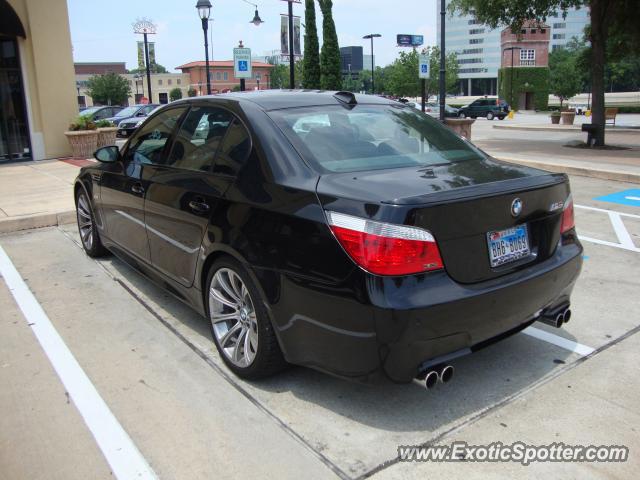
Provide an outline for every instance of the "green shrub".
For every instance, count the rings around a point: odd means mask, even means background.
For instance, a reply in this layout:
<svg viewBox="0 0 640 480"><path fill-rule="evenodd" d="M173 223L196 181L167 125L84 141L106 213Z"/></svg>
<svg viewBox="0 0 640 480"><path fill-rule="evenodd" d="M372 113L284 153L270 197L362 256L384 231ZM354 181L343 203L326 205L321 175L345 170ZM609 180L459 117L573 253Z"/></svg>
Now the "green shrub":
<svg viewBox="0 0 640 480"><path fill-rule="evenodd" d="M103 119L96 122L95 121L95 126L98 128L103 128L114 127L115 125L114 123L105 119Z"/></svg>
<svg viewBox="0 0 640 480"><path fill-rule="evenodd" d="M96 130L97 126L91 119L89 116L80 115L70 124L69 129L71 131L79 131L92 130Z"/></svg>

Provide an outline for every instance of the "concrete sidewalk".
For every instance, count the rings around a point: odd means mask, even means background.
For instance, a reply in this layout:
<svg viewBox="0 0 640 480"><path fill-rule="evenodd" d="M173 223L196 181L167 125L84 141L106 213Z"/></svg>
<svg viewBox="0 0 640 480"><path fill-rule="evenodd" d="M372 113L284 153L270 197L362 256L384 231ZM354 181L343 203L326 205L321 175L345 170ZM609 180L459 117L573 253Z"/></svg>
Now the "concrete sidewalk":
<svg viewBox="0 0 640 480"><path fill-rule="evenodd" d="M83 162L55 160L15 163L0 165L0 233L51 226L75 221L75 209L72 186L79 169L78 164Z"/></svg>

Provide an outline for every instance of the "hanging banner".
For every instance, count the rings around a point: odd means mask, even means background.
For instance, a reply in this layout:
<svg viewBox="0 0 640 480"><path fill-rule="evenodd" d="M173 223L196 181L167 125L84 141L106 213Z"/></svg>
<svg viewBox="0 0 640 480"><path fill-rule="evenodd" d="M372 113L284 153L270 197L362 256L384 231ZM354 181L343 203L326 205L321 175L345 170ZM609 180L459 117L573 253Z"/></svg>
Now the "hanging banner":
<svg viewBox="0 0 640 480"><path fill-rule="evenodd" d="M145 69L144 45L142 41L138 41L137 44L137 51L138 65L138 69L143 70Z"/></svg>
<svg viewBox="0 0 640 480"><path fill-rule="evenodd" d="M289 42L288 15L281 15L281 30L280 34L281 38L281 56L289 56L290 51ZM295 56L301 56L301 21L300 17L294 16L293 21L293 52Z"/></svg>
<svg viewBox="0 0 640 480"><path fill-rule="evenodd" d="M156 64L155 47L155 42L148 42L149 54L149 60L150 66L152 66Z"/></svg>

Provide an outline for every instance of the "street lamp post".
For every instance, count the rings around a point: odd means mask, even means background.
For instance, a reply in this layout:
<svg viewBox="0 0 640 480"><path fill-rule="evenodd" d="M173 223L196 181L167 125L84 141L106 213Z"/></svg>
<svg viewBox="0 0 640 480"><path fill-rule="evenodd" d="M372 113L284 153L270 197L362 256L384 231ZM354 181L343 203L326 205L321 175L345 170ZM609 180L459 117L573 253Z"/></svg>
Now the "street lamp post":
<svg viewBox="0 0 640 480"><path fill-rule="evenodd" d="M288 0L288 19L289 41L289 55L290 59L289 63L290 71L290 88L293 89L295 88L295 66L294 43L293 20L293 7L292 5L294 0Z"/></svg>
<svg viewBox="0 0 640 480"><path fill-rule="evenodd" d="M144 19L140 19L133 24L134 29L134 33L139 34L143 34L144 46L145 59L146 67L146 72L148 87L148 99L151 104L153 102L152 97L151 80L149 56L148 41L148 34L156 34L156 27L150 20Z"/></svg>
<svg viewBox="0 0 640 480"><path fill-rule="evenodd" d="M383 35L379 34L371 34L363 36L363 39L370 39L371 43L371 66L372 76L371 80L372 88L372 95L375 94L375 84L374 77L375 69L374 71L375 66L374 61L374 43L373 39L375 38L379 38Z"/></svg>
<svg viewBox="0 0 640 480"><path fill-rule="evenodd" d="M522 50L522 47L517 47L511 46L513 47L507 47L503 50L506 51L510 50L511 52L510 78L510 106L512 110L513 102L513 81L514 65L514 61L513 54L514 50Z"/></svg>
<svg viewBox="0 0 640 480"><path fill-rule="evenodd" d="M446 86L446 56L445 33L445 14L446 16L445 0L441 0L440 17L441 30L440 47L440 58L439 81L439 118L441 122L445 122L445 108Z"/></svg>
<svg viewBox="0 0 640 480"><path fill-rule="evenodd" d="M206 76L207 90L207 95L211 95L211 83L209 65L208 38L207 34L210 12L212 6L209 0L198 0L196 7L198 11L199 16L201 20L204 37L205 59Z"/></svg>

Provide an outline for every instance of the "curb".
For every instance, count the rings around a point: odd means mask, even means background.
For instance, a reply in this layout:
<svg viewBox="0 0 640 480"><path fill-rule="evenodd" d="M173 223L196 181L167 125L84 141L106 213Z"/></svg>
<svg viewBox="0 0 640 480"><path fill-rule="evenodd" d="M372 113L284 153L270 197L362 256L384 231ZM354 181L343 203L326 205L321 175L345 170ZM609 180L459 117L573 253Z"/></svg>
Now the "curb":
<svg viewBox="0 0 640 480"><path fill-rule="evenodd" d="M629 173L616 171L593 168L578 167L565 164L549 163L538 161L500 157L495 157L499 160L504 161L509 163L513 163L558 173L563 173L600 179L633 183L640 184L640 174Z"/></svg>
<svg viewBox="0 0 640 480"><path fill-rule="evenodd" d="M0 234L10 233L19 231L60 225L73 223L77 220L75 211L65 211L57 213L37 214L11 218L0 219Z"/></svg>
<svg viewBox="0 0 640 480"><path fill-rule="evenodd" d="M560 126L556 127L532 125L496 125L498 124L492 126L493 129L515 130L530 131L539 131L562 132L574 132L583 133L580 126L571 125L567 126ZM640 129L628 128L619 128L610 128L606 129L606 133L640 133Z"/></svg>

